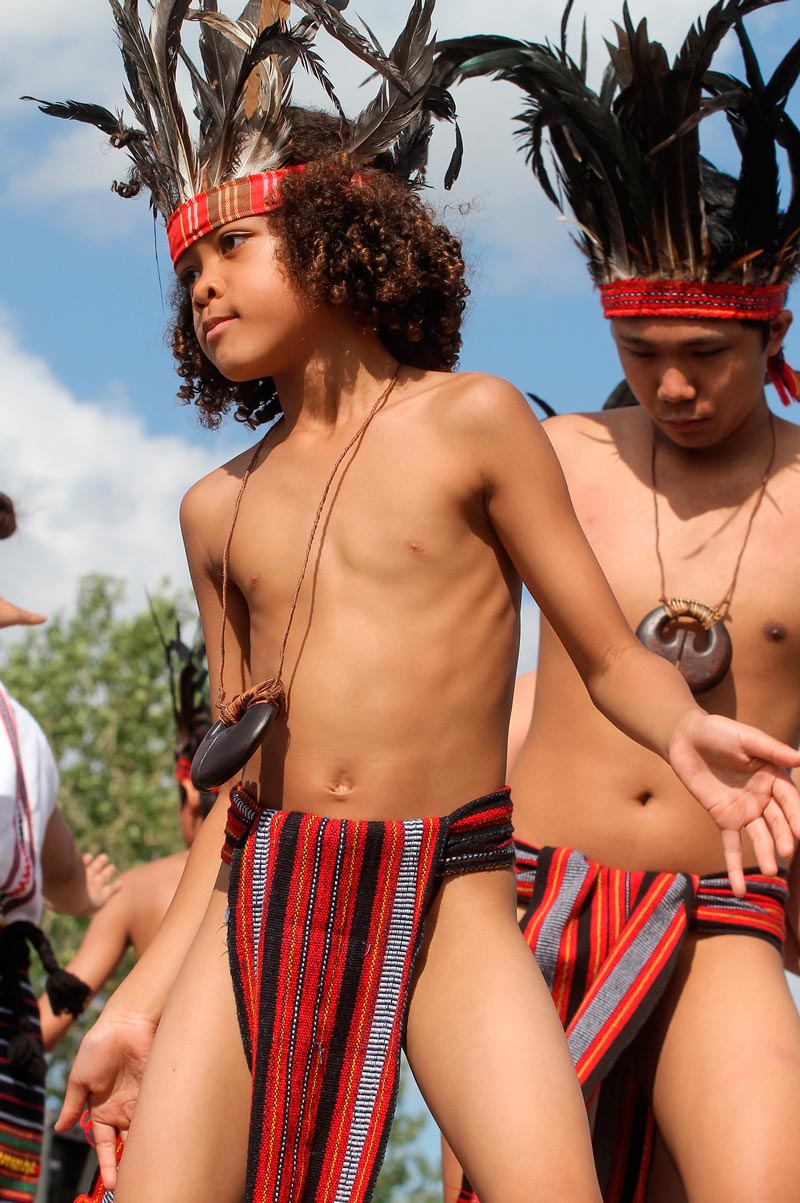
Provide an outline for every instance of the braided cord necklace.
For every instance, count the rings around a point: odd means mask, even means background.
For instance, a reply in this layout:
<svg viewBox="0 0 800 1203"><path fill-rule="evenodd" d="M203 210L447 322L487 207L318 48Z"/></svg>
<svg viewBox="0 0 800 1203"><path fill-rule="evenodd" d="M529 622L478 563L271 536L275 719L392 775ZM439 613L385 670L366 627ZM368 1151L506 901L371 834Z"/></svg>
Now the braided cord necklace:
<svg viewBox="0 0 800 1203"><path fill-rule="evenodd" d="M695 694L706 692L720 683L729 670L732 658L732 643L725 622L730 616L730 608L744 555L756 517L764 498L776 456L776 438L774 416L769 412L771 442L770 454L747 524L729 585L719 602L714 607L689 598L667 597L665 567L661 550L661 534L656 474L657 442L655 427L652 432L651 477L655 530L655 549L660 575L660 605L644 616L635 633L645 647L673 663L680 671ZM692 619L688 625L680 619Z"/></svg>
<svg viewBox="0 0 800 1203"><path fill-rule="evenodd" d="M337 457L321 495L307 543L300 573L294 592L280 650L278 665L275 675L250 687L226 703L224 683L225 639L228 611L230 549L245 489L271 431L259 443L243 476L233 511L232 520L223 555L222 572L222 612L218 706L221 714L199 745L192 762L191 780L198 789L210 789L223 784L242 768L263 741L275 716L286 704L285 686L282 679L287 645L316 535L330 490L341 466L349 453L360 443L373 419L386 402L395 386L400 372L399 363L393 376L374 403L365 419Z"/></svg>

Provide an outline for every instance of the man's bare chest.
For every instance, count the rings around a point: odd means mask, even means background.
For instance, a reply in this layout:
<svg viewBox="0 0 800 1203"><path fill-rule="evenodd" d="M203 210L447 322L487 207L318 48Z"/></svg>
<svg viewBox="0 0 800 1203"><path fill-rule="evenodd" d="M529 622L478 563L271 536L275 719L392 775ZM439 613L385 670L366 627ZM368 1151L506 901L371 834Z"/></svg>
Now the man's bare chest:
<svg viewBox="0 0 800 1203"><path fill-rule="evenodd" d="M784 488L769 490L754 515L754 497L735 507L703 508L702 497L659 498L657 512L650 483L621 468L617 475L612 472L569 482L578 518L633 629L665 596L690 599L712 608L728 605L727 627L734 639L737 664L782 666L794 673L800 670L800 544L800 498Z"/></svg>

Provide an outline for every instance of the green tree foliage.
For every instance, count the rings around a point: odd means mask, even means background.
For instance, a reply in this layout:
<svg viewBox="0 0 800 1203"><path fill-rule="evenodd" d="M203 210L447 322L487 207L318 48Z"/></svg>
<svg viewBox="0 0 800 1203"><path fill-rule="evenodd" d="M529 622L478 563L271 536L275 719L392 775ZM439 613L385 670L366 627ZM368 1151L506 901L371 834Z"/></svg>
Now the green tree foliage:
<svg viewBox="0 0 800 1203"><path fill-rule="evenodd" d="M403 1059L397 1111L385 1157L375 1189L374 1203L441 1203L440 1175L438 1165L438 1151L434 1153L435 1166L428 1150L438 1150L438 1138L431 1120L418 1102L408 1095L416 1093L407 1062Z"/></svg>
<svg viewBox="0 0 800 1203"><path fill-rule="evenodd" d="M35 715L52 744L62 776L58 803L82 851L105 851L120 870L175 851L180 847L172 744L174 727L166 662L153 617L145 600L137 613L125 607L125 584L109 577L87 576L81 580L74 610L51 617L45 626L31 629L8 646L0 664L0 677L8 690ZM87 921L46 912L43 923L63 964L77 951ZM163 586L151 601L168 638L174 629L176 611L182 613L190 631L194 621L189 603ZM76 1042L73 1037L65 1047L68 1054Z"/></svg>

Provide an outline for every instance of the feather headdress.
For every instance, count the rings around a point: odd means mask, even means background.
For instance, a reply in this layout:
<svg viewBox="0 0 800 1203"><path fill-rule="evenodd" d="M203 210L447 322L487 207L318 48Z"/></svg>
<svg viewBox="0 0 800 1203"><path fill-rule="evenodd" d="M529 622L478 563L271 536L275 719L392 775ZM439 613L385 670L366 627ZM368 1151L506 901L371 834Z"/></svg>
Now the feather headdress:
<svg viewBox="0 0 800 1203"><path fill-rule="evenodd" d="M342 146L359 164L373 165L409 176L423 169L431 116L455 122L455 107L449 94L433 80L435 41L430 32L434 0L414 0L404 29L388 54L365 24L363 34L341 15L349 0L291 0L303 16L291 24L289 0L249 0L237 21L219 11L217 0L200 0L199 8L190 8L190 0L152 0L148 31L139 16L139 0L110 0L125 70L125 97L137 124L128 125L121 115L94 104L37 102L45 114L90 123L106 133L115 147L127 150L133 166L128 180L113 186L123 196L135 195L143 186L149 190L153 207L167 221L173 260L198 237L236 217L269 211L279 203L282 174L303 169L292 154L291 96L293 71L299 66L317 81L340 117ZM379 93L355 119L346 118L313 39L322 27L381 78ZM180 98L176 79L179 62L188 70L194 96L195 135ZM199 23L199 62L194 62L182 42L186 21ZM445 185L450 186L458 171L462 149L456 126L457 143Z"/></svg>
<svg viewBox="0 0 800 1203"><path fill-rule="evenodd" d="M515 84L525 95L528 105L517 118L526 155L546 195L563 212L570 210L577 223L576 241L585 255L608 316L641 315L768 319L782 310L789 282L800 265L800 133L784 109L800 70L800 40L789 51L766 83L741 22L747 14L781 0L721 0L692 26L672 64L663 46L649 37L646 19L634 27L626 2L615 45L607 42L609 61L597 92L587 84L586 24L577 60L567 50L567 27L573 0L569 0L562 19L560 45L539 44L490 35L441 42L437 62L438 80L446 87L456 80L485 74ZM725 113L742 158L738 179L717 170L700 152L699 125L714 112ZM745 81L712 70L712 59L729 30L735 29L744 52ZM780 208L778 150L787 153L792 192L788 206ZM797 396L800 383L784 364L785 379L777 384ZM545 134L549 137L552 167L545 153Z"/></svg>
<svg viewBox="0 0 800 1203"><path fill-rule="evenodd" d="M174 753L177 766L183 761L189 766L193 755L212 722L206 651L202 635L199 631L191 646L182 640L180 623L175 619L175 635L168 640L157 612L148 594L151 613L164 653L169 676L170 692L175 729Z"/></svg>

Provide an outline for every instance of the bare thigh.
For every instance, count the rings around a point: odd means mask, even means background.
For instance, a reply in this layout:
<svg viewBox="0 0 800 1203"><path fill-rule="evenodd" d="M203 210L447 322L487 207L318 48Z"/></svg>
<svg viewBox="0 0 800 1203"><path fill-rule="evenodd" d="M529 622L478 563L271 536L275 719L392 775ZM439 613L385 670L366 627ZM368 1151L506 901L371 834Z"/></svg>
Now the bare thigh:
<svg viewBox="0 0 800 1203"><path fill-rule="evenodd" d="M514 911L515 887L511 872L493 871L448 879L432 906L410 1006L407 1039L408 1058L421 1090L444 1135L484 1203L600 1203L585 1109L559 1020L537 965L518 927Z"/></svg>
<svg viewBox="0 0 800 1203"><path fill-rule="evenodd" d="M785 980L780 956L766 941L747 936L715 936L688 940L676 974L640 1045L646 1072L652 1082L652 1096L657 1124L684 1184L688 1203L800 1203L800 1143L797 1139L797 1118L800 1113L800 1021Z"/></svg>
<svg viewBox="0 0 800 1203"><path fill-rule="evenodd" d="M115 1203L241 1203L244 1193L247 1138L250 1097L250 1079L238 1027L226 946L225 918L226 896L215 888L205 916L164 1011L144 1078L121 1166Z"/></svg>

